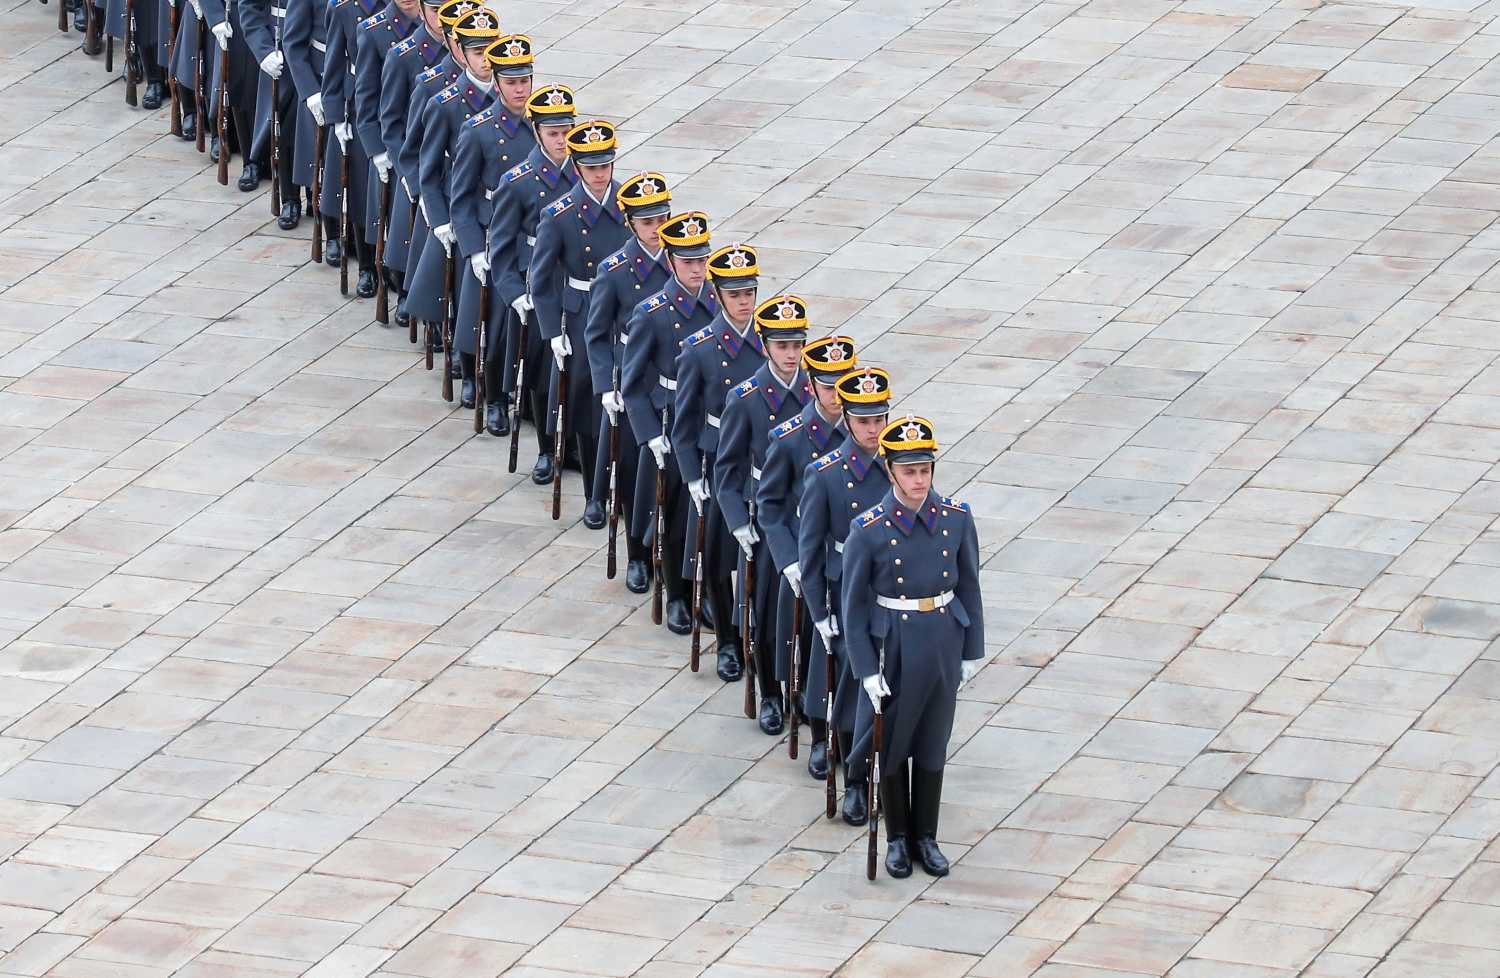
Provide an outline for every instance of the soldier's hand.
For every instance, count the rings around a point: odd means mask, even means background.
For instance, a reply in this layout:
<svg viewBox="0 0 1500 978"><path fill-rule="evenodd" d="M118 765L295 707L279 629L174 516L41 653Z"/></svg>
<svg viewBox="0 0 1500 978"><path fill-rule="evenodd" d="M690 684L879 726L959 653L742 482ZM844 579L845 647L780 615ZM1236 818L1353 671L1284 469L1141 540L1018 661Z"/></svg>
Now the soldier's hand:
<svg viewBox="0 0 1500 978"><path fill-rule="evenodd" d="M323 107L323 101L321 92L315 92L305 100L305 104L315 123L319 127L326 125L326 119Z"/></svg>
<svg viewBox="0 0 1500 978"><path fill-rule="evenodd" d="M760 540L752 524L748 523L732 530L732 534L741 547L747 559L752 559L754 545Z"/></svg>
<svg viewBox="0 0 1500 978"><path fill-rule="evenodd" d="M801 585L801 577L800 566L793 562L781 571L795 597L799 598L802 596Z"/></svg>
<svg viewBox="0 0 1500 978"><path fill-rule="evenodd" d="M982 666L982 660L961 660L961 681L960 685L965 685L977 674Z"/></svg>
<svg viewBox="0 0 1500 978"><path fill-rule="evenodd" d="M347 153L349 143L353 137L352 126L348 121L336 124L333 128L334 135L340 144L341 151Z"/></svg>
<svg viewBox="0 0 1500 978"><path fill-rule="evenodd" d="M191 6L194 11L195 15L199 20L203 19L201 7L199 0L189 0Z"/></svg>
<svg viewBox="0 0 1500 978"><path fill-rule="evenodd" d="M551 351L559 371L565 370L567 357L571 354L571 346L565 332L549 340Z"/></svg>
<svg viewBox="0 0 1500 978"><path fill-rule="evenodd" d="M814 626L822 640L826 650L832 650L834 640L838 634L837 622L833 615L814 622Z"/></svg>
<svg viewBox="0 0 1500 978"><path fill-rule="evenodd" d="M285 61L281 51L273 51L260 60L261 71L274 80L279 79L284 69Z"/></svg>
<svg viewBox="0 0 1500 978"><path fill-rule="evenodd" d="M451 224L443 224L433 229L434 236L440 243L444 250L445 254L451 254L453 246L456 240L456 236L453 231Z"/></svg>
<svg viewBox="0 0 1500 978"><path fill-rule="evenodd" d="M528 294L523 293L512 302L511 306L518 316L524 320L529 312L534 308L534 304Z"/></svg>
<svg viewBox="0 0 1500 978"><path fill-rule="evenodd" d="M481 285L487 284L490 263L486 254L482 251L471 256L469 264L472 272Z"/></svg>
<svg viewBox="0 0 1500 978"><path fill-rule="evenodd" d="M671 453L671 446L665 435L660 435L649 440L647 446L654 458L658 469L664 469L666 464L666 457Z"/></svg>
<svg viewBox="0 0 1500 978"><path fill-rule="evenodd" d="M229 41L233 35L233 30L229 22L226 20L211 26L210 31L217 40L222 51L227 51L229 45Z"/></svg>
<svg viewBox="0 0 1500 978"><path fill-rule="evenodd" d="M383 152L376 155L371 161L376 169L379 180L383 183L388 182L391 169L391 165L388 153Z"/></svg>
<svg viewBox="0 0 1500 978"><path fill-rule="evenodd" d="M618 391L607 391L600 396L601 405L604 411L608 414L611 425L618 424L618 416L623 410L623 400Z"/></svg>
<svg viewBox="0 0 1500 978"><path fill-rule="evenodd" d="M882 674L877 673L862 680L861 684L871 702L876 713L882 712L882 701L883 697L890 695L891 691Z"/></svg>
<svg viewBox="0 0 1500 978"><path fill-rule="evenodd" d="M691 496L700 511L702 511L711 494L707 478L701 478L688 483L688 489Z"/></svg>
<svg viewBox="0 0 1500 978"><path fill-rule="evenodd" d="M402 189L410 202L416 203L416 196L412 191L409 184L404 176L400 176L399 181ZM423 208L422 213L424 221L426 220L425 208Z"/></svg>

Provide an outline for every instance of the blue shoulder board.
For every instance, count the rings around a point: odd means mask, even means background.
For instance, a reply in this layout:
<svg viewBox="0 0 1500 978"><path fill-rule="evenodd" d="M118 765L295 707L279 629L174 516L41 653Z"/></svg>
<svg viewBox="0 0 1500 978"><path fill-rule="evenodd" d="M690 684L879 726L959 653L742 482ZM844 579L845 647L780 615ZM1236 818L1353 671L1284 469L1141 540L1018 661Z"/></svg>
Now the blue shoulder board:
<svg viewBox="0 0 1500 978"><path fill-rule="evenodd" d="M799 414L785 422L777 426L773 431L774 436L778 439L783 439L800 428L803 423L803 416Z"/></svg>
<svg viewBox="0 0 1500 978"><path fill-rule="evenodd" d="M638 304L637 311L645 313L653 312L668 303L668 297L664 292L660 292Z"/></svg>
<svg viewBox="0 0 1500 978"><path fill-rule="evenodd" d="M562 213L571 207L573 202L570 192L547 205L543 211L543 216L548 217L554 217Z"/></svg>
<svg viewBox="0 0 1500 978"><path fill-rule="evenodd" d="M970 507L967 503L953 499L952 497L942 497L940 501L945 508L961 511L966 513L970 512Z"/></svg>
<svg viewBox="0 0 1500 978"><path fill-rule="evenodd" d="M459 85L453 84L439 92L436 98L439 104L443 104L448 102L457 97L461 90Z"/></svg>
<svg viewBox="0 0 1500 978"><path fill-rule="evenodd" d="M388 11L383 10L359 22L359 28L367 30L377 26L384 22L388 16Z"/></svg>
<svg viewBox="0 0 1500 978"><path fill-rule="evenodd" d="M627 253L624 249L610 256L603 261L600 266L600 272L606 272L611 271L625 263L627 259Z"/></svg>
<svg viewBox="0 0 1500 978"><path fill-rule="evenodd" d="M512 182L528 174L532 171L532 165L528 160L523 162L513 167L504 174L504 180L507 182Z"/></svg>
<svg viewBox="0 0 1500 978"><path fill-rule="evenodd" d="M490 106L468 119L465 124L466 127L474 127L492 121L494 114L494 107Z"/></svg>
<svg viewBox="0 0 1500 978"><path fill-rule="evenodd" d="M839 462L842 457L841 449L835 449L835 450L820 458L815 461L813 466L815 471L821 472Z"/></svg>
<svg viewBox="0 0 1500 978"><path fill-rule="evenodd" d="M330 6L334 8L338 8L344 6L350 0L329 0Z"/></svg>
<svg viewBox="0 0 1500 978"><path fill-rule="evenodd" d="M881 519L884 515L883 504L877 504L877 505L855 517L855 522L859 527L863 528L867 527Z"/></svg>
<svg viewBox="0 0 1500 978"><path fill-rule="evenodd" d="M418 42L418 38L414 35L413 36L399 42L392 46L391 53L400 56L405 54L415 48Z"/></svg>
<svg viewBox="0 0 1500 978"><path fill-rule="evenodd" d="M424 84L439 76L442 70L440 66L432 66L419 73L416 79L416 84Z"/></svg>
<svg viewBox="0 0 1500 978"><path fill-rule="evenodd" d="M712 325L703 328L688 337L686 342L690 346L695 346L713 336L714 330Z"/></svg>
<svg viewBox="0 0 1500 978"><path fill-rule="evenodd" d="M744 381L734 388L734 392L738 397L743 398L756 390L756 383L753 377Z"/></svg>

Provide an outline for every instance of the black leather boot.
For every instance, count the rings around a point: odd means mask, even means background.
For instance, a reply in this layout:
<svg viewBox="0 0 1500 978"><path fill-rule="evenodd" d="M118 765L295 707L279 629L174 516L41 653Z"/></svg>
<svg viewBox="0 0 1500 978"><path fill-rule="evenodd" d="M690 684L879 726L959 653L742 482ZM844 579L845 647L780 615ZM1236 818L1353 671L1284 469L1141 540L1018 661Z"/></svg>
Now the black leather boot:
<svg viewBox="0 0 1500 978"><path fill-rule="evenodd" d="M723 682L731 682L738 681L742 674L738 644L738 639L733 637L728 640L721 640L718 645L717 652L717 675Z"/></svg>
<svg viewBox="0 0 1500 978"><path fill-rule="evenodd" d="M807 767L809 775L816 780L826 780L828 773L828 763L827 742L825 726L822 721L815 721L810 724L812 742Z"/></svg>
<svg viewBox="0 0 1500 978"><path fill-rule="evenodd" d="M583 516L583 522L586 527L592 530L602 529L607 522L607 518L604 507L599 501L591 500L587 503Z"/></svg>
<svg viewBox="0 0 1500 978"><path fill-rule="evenodd" d="M338 238L336 226L332 234L328 233L325 225L324 261L329 267L338 268L342 258L342 246ZM372 277L372 289L373 287L373 275Z"/></svg>
<svg viewBox="0 0 1500 978"><path fill-rule="evenodd" d="M887 839L887 851L885 863L888 874L895 878L905 878L911 875L912 867L908 846L908 836L910 829L910 800L908 782L908 764L904 764L895 770L884 775L879 784L880 800Z"/></svg>
<svg viewBox="0 0 1500 978"><path fill-rule="evenodd" d="M254 191L262 180L263 175L260 165L252 160L245 163L242 173L237 182L237 186L240 191L246 193Z"/></svg>
<svg viewBox="0 0 1500 978"><path fill-rule="evenodd" d="M842 806L842 818L848 824L855 826L862 826L868 823L868 781L864 777L847 783Z"/></svg>
<svg viewBox="0 0 1500 978"><path fill-rule="evenodd" d="M763 733L772 736L779 736L785 728L783 705L780 696L766 696L761 701L758 720L759 726Z"/></svg>
<svg viewBox="0 0 1500 978"><path fill-rule="evenodd" d="M926 771L913 765L911 789L911 816L915 853L925 872L936 877L948 876L950 868L949 862L939 849L936 840L943 776L943 771Z"/></svg>
<svg viewBox="0 0 1500 978"><path fill-rule="evenodd" d="M300 200L294 195L283 197L282 204L277 221L279 229L286 230L294 229L300 222L302 212Z"/></svg>
<svg viewBox="0 0 1500 978"><path fill-rule="evenodd" d="M691 612L687 600L679 598L680 599L670 599L667 603L665 621L667 629L674 634L683 635L689 635L692 629Z"/></svg>
<svg viewBox="0 0 1500 978"><path fill-rule="evenodd" d="M195 142L197 133L196 127L197 123L197 117L195 113L188 112L184 114L182 121L182 134L180 138L186 142Z"/></svg>
<svg viewBox="0 0 1500 978"><path fill-rule="evenodd" d="M356 295L361 298L371 298L375 296L377 289L377 283L374 273L368 270L360 270L356 284Z"/></svg>
<svg viewBox="0 0 1500 978"><path fill-rule="evenodd" d="M486 405L485 424L487 432L496 437L504 437L509 435L510 429L508 412L502 403L487 401Z"/></svg>
<svg viewBox="0 0 1500 978"><path fill-rule="evenodd" d="M645 559L630 559L627 564L626 581L627 590L633 593L642 594L647 592L650 587L650 565Z"/></svg>
<svg viewBox="0 0 1500 978"><path fill-rule="evenodd" d="M148 110L154 110L160 108L165 101L166 87L163 81L153 80L146 81L145 90L141 98L141 108Z"/></svg>

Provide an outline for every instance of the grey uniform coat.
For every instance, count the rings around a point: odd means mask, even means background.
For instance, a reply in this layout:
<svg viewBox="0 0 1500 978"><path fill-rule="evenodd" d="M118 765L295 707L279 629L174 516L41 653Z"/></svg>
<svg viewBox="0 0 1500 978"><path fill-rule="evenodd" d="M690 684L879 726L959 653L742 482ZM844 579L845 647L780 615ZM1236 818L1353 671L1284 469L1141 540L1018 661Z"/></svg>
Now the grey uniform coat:
<svg viewBox="0 0 1500 978"><path fill-rule="evenodd" d="M356 39L359 22L374 14L378 0L333 0L327 11L327 43L320 80L326 121L329 128L328 168L325 172L341 174L343 168L341 159L342 149L331 131L334 126L347 121L353 124ZM357 135L348 146L349 187L346 195L351 227L363 227L366 217L370 170L369 157ZM337 196L325 193L323 203L324 213L334 215L341 213L341 205ZM339 175L331 181L337 188L335 195L342 190Z"/></svg>

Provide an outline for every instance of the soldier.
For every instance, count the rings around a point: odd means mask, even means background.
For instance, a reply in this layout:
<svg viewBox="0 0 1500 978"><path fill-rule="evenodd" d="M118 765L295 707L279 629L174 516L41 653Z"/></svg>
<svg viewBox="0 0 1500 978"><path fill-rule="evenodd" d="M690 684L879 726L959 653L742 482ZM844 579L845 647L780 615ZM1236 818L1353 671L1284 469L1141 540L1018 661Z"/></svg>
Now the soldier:
<svg viewBox="0 0 1500 978"><path fill-rule="evenodd" d="M620 248L628 236L624 216L616 199L619 187L613 179L616 139L614 126L602 119L576 125L567 135L567 147L578 180L570 192L543 208L529 269L530 292L541 334L549 343L555 365L548 404L564 404L561 418L554 410L550 427L554 439L560 427L565 438L571 435L577 447L586 500L583 521L589 529L602 529L606 521L602 496L607 488L595 477L600 445L602 406L588 376L584 328L598 264ZM568 370L568 362L575 350L584 355L581 369Z"/></svg>
<svg viewBox="0 0 1500 978"><path fill-rule="evenodd" d="M239 186L243 191L254 167L255 182L274 165L276 171L272 178L279 181L280 207L277 217L279 227L285 231L296 227L301 218L301 193L294 181L295 141L300 107L293 85L281 81L286 61L281 47L287 0L236 0L245 43L259 67L254 112L254 127L251 145L246 154L246 170ZM271 160L273 141L276 158Z"/></svg>
<svg viewBox="0 0 1500 978"><path fill-rule="evenodd" d="M367 204L371 166L363 145L354 135L353 97L358 24L376 14L377 0L332 0L327 12L327 48L323 57L319 107L335 138L337 157L332 146L325 172L332 173L337 165L340 181L324 181L325 192L333 184L338 190L325 193L319 205L339 219L347 208L348 219L345 239L339 242L341 249L353 248L358 267L357 295L367 298L373 296L376 290L372 242L366 231ZM324 254L329 265L338 266L341 255L331 249ZM348 172L348 186L341 185L344 169ZM342 160L346 153L348 158L347 169Z"/></svg>
<svg viewBox="0 0 1500 978"><path fill-rule="evenodd" d="M617 196L633 238L620 250L603 261L591 292L585 334L585 347L593 386L611 426L619 426L617 466L620 504L628 513L636 498L641 449L627 420L622 422L621 377L629 317L639 303L661 291L670 277L659 233L670 212L671 194L664 175L652 171L633 176L622 183ZM645 593L649 587L649 551L645 542L646 524L633 514L627 516L627 551L626 588L634 593ZM596 485L607 480L607 464L595 472Z"/></svg>
<svg viewBox="0 0 1500 978"><path fill-rule="evenodd" d="M719 442L721 419L727 394L733 387L752 376L765 360L760 338L752 327L758 292L758 255L752 247L737 244L718 250L709 259L709 277L720 305L720 314L713 323L689 337L678 366L678 383L671 436L677 467L695 505L704 516L703 589L716 634L718 676L728 683L740 679L739 636L734 621L733 591L729 584L739 552L710 489ZM690 576L695 553L690 553L685 572ZM696 548L696 533L689 534L688 543Z"/></svg>
<svg viewBox="0 0 1500 978"><path fill-rule="evenodd" d="M798 543L805 469L843 442L847 432L835 383L858 363L853 340L845 336L829 336L807 344L800 361L814 395L800 413L772 430L761 477L756 488L756 515L774 566L780 572L776 618L777 674L788 679L788 705L810 721L812 744L807 767L812 778L827 778L826 729L822 707L822 676L817 677L817 695L794 702L789 697L799 689L805 694L811 677L803 671L798 650L810 649L814 618L804 614L798 634L793 634L796 604L802 600L802 582Z"/></svg>
<svg viewBox="0 0 1500 978"><path fill-rule="evenodd" d="M492 217L494 194L503 174L522 160L536 147L536 135L527 120L527 102L533 93L534 52L529 36L514 34L501 37L486 50L495 78L497 101L470 119L460 132L454 156L449 190L451 218L459 252L480 287L464 289L460 302L456 330L462 377L468 381L476 377L477 332L480 296L490 285L486 232ZM500 438L510 433L508 406L502 393L504 368L502 330L512 311L502 303L492 303L486 315L484 352L485 427L489 433Z"/></svg>
<svg viewBox="0 0 1500 978"><path fill-rule="evenodd" d="M254 112L259 72L240 31L236 31L233 22L238 20L237 12L232 16L228 4L233 5L233 0L199 0L195 5L219 49L211 81L204 81L212 103L200 113L204 119L217 119L222 101L230 105L229 117L224 120L226 136L234 141L245 158L245 168L237 184L241 192L251 192L258 186L262 174L248 154L252 132L250 123ZM220 153L232 152L230 146L221 146L215 122L209 159L217 163ZM218 91L227 86L223 100Z"/></svg>
<svg viewBox="0 0 1500 978"><path fill-rule="evenodd" d="M169 8L168 0L108 0L105 8L104 29L109 36L126 42L128 29L132 43L126 53L126 69L146 86L140 101L141 107L148 110L160 108L165 90L165 39L169 30L169 22L163 15ZM126 19L127 5L130 10L130 25Z"/></svg>
<svg viewBox="0 0 1500 978"><path fill-rule="evenodd" d="M891 394L890 377L884 370L866 367L843 375L836 386L848 435L843 444L808 467L803 477L798 545L802 598L817 635L808 669L807 698L809 717L826 717L827 654L835 657L833 721L844 766L846 791L841 814L850 825L865 825L868 811L867 766L872 712L850 668L840 635L839 593L843 553L852 517L880 503L890 484L879 456L879 437L887 422ZM819 724L813 723L813 736L818 739Z"/></svg>
<svg viewBox="0 0 1500 978"><path fill-rule="evenodd" d="M368 194L365 204L365 237L378 249L384 249L384 235L390 224L390 212L382 209L382 199L393 168L391 157L382 137L380 116L383 67L391 47L410 36L417 29L420 0L389 0L388 4L375 14L359 23L356 35L355 68L353 80L354 133L369 160L372 179L367 180ZM386 278L399 291L400 283ZM386 274L385 268L378 268L375 274Z"/></svg>
<svg viewBox="0 0 1500 978"><path fill-rule="evenodd" d="M487 257L497 306L514 310L507 342L506 365L516 362L517 344L523 343L525 377L518 378L507 368L503 390L509 397L524 397L536 428L538 456L530 477L537 485L549 485L554 475L551 448L546 436L549 349L532 317L533 303L528 292L527 278L541 209L570 188L576 176L567 147L567 134L576 123L574 95L565 85L547 85L528 99L528 113L538 143L525 160L505 172L496 190L488 234Z"/></svg>
<svg viewBox="0 0 1500 978"><path fill-rule="evenodd" d="M944 766L954 719L957 689L977 672L985 650L976 528L967 505L935 493L932 488L937 441L930 421L909 415L886 426L878 441L892 483L881 503L855 517L847 539L842 566L842 632L849 660L876 713L883 712L879 792L886 821L888 874L899 879L911 875L911 848L928 875L945 876L950 868L936 841Z"/></svg>
<svg viewBox="0 0 1500 978"><path fill-rule="evenodd" d="M620 392L636 442L644 447L638 467L633 523L642 528L651 527L656 516L656 479L662 477L666 506L660 514L663 587L666 593L665 624L675 634L689 634L692 624L682 561L686 543L687 508L682 497L683 485L678 468L666 462L673 449L669 438L675 401L677 364L687 338L716 320L719 309L713 290L706 286L708 257L711 251L709 222L705 214L695 211L671 217L657 232L667 254L671 275L661 291L636 305L627 324ZM646 542L654 545L654 534Z"/></svg>
<svg viewBox="0 0 1500 978"><path fill-rule="evenodd" d="M756 328L766 353L766 360L751 377L730 390L723 412L719 448L713 471L714 494L733 537L739 544L744 557L739 566L741 606L748 567L753 567L754 598L750 621L739 620L745 648L755 647L754 663L761 699L758 720L764 734L778 736L784 728L784 707L779 685L789 675L776 648L776 612L780 574L758 529L753 507L772 429L800 414L812 395L800 364L808 323L806 303L796 296L780 295L763 302L755 311Z"/></svg>
<svg viewBox="0 0 1500 978"><path fill-rule="evenodd" d="M181 3L177 30L168 69L177 86L182 117L182 139L191 143L196 140L200 116L207 118L198 105L197 88L199 77L198 23L202 18L198 3L193 0L177 0ZM201 71L205 92L212 76L212 64L205 61ZM84 9L81 1L75 9L75 27L79 27L76 18ZM211 45L206 48L205 53L211 52Z"/></svg>
<svg viewBox="0 0 1500 978"><path fill-rule="evenodd" d="M319 201L309 201L309 209L316 208L325 239L325 261L329 247L335 249L334 264L338 263L338 238L336 214L337 187L331 193L328 185L338 183L338 151L336 139L331 152L325 143L322 174L315 174L318 131L327 123L322 107L321 74L327 46L328 3L324 0L288 0L282 36L282 51L290 77L290 87L284 78L281 88L291 87L301 105L296 114L296 132L290 152L283 149L283 159L290 159L290 184L311 189L316 180L319 187ZM283 198L289 192L284 185Z"/></svg>

